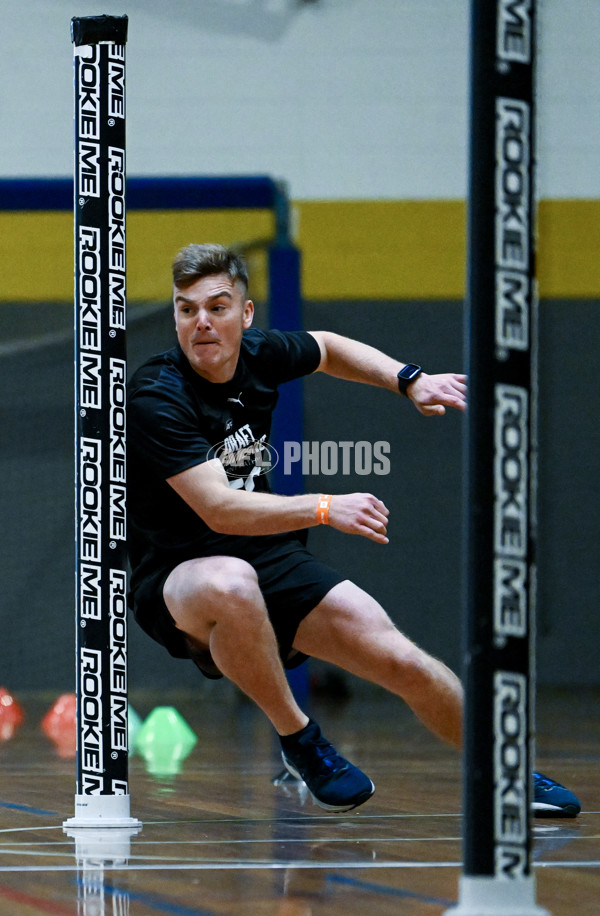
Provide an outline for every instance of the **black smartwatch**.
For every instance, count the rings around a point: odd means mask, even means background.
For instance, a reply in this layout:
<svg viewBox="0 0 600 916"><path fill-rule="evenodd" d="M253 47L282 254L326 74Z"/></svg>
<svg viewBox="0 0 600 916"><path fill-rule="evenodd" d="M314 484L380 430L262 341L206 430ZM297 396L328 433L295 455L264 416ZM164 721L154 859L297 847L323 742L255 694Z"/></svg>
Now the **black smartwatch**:
<svg viewBox="0 0 600 916"><path fill-rule="evenodd" d="M407 389L409 384L416 380L423 371L422 367L418 365L409 363L404 366L397 374L398 388L400 393L407 397Z"/></svg>

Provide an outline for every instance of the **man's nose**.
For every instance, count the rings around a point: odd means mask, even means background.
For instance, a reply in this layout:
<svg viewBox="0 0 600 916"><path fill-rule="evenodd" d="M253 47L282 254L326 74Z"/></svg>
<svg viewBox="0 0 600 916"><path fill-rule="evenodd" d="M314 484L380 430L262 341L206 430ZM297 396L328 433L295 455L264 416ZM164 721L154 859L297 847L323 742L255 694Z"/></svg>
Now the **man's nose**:
<svg viewBox="0 0 600 916"><path fill-rule="evenodd" d="M210 313L203 309L199 309L197 317L197 326L200 328L208 328L211 326L211 322Z"/></svg>

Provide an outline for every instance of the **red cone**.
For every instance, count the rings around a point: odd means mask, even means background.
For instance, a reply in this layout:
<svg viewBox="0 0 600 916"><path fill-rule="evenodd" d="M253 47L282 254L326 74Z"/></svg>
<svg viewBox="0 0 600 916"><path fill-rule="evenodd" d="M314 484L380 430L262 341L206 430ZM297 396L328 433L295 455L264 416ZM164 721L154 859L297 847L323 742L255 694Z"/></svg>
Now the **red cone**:
<svg viewBox="0 0 600 916"><path fill-rule="evenodd" d="M22 708L18 702L6 688L0 686L0 740L5 741L13 737L15 733L24 720L24 713Z"/></svg>
<svg viewBox="0 0 600 916"><path fill-rule="evenodd" d="M63 694L57 698L42 720L41 725L42 730L55 745L59 756L66 758L74 757L76 753L76 711L77 703L75 694Z"/></svg>

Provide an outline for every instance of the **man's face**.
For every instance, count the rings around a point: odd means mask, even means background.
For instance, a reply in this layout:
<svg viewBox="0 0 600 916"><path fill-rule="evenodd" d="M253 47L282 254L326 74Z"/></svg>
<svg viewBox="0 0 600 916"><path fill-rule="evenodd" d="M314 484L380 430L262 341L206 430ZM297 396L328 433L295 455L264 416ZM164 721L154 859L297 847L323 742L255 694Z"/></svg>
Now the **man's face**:
<svg viewBox="0 0 600 916"><path fill-rule="evenodd" d="M173 288L175 324L179 343L191 366L199 375L211 382L222 383L233 377L238 360L243 330L250 327L253 318L254 308L252 301L245 298L245 292L242 284L233 282L226 274L215 274L200 279L185 289Z"/></svg>

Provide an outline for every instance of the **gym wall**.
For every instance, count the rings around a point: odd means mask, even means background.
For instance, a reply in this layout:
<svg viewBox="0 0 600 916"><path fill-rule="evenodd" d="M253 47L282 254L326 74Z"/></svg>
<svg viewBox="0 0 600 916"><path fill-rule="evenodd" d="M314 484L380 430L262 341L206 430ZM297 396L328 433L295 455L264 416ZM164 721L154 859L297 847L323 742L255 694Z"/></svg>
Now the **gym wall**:
<svg viewBox="0 0 600 916"><path fill-rule="evenodd" d="M286 181L293 204L296 239L302 251L306 327L329 327L440 371L464 365L462 320L465 268L468 125L468 0L317 0L309 4L291 0L181 0L167 8L162 0L94 3L89 0L4 0L0 49L7 85L0 142L0 178L72 175L72 48L69 35L70 16L128 13L128 172L133 176L268 174ZM596 93L600 78L600 6L593 0L541 4L539 94L540 472L539 679L552 683L599 683L600 675L593 650L600 640L595 583L598 552L598 432L590 397L598 389L597 352L600 335L600 174L597 167L600 138ZM65 213L0 212L0 298L2 418L0 511L5 535L1 561L5 631L4 680L15 688L71 689L73 681L71 310L73 279L72 215ZM459 661L460 544L462 420L457 416L427 422L387 394L315 377L306 383L306 438L389 440L392 471L388 477L348 479L348 487L377 489L393 511L392 543L386 549L317 530L312 539L330 562L347 569L380 598L410 635L455 666ZM193 240L237 241L270 234L270 215L153 212L129 214L129 292L132 305L168 299L170 257L180 244ZM153 671L157 686L196 684L195 673L170 660L132 626L131 684ZM163 347L171 317L148 306L147 315L132 323L130 362ZM307 488L333 488L327 475L307 479Z"/></svg>

